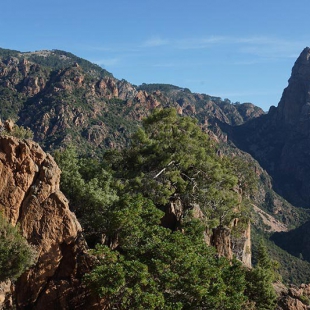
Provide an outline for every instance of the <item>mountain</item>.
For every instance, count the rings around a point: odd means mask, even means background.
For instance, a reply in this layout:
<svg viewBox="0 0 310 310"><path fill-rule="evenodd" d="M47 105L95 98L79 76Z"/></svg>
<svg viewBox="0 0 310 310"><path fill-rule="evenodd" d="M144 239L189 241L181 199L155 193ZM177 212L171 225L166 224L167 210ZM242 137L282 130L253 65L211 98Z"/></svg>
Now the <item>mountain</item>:
<svg viewBox="0 0 310 310"><path fill-rule="evenodd" d="M118 80L110 73L98 66L67 52L56 50L49 51L23 52L0 49L0 119L12 119L20 126L28 127L34 132L34 140L40 143L44 150L51 152L72 144L77 146L80 154L99 158L108 149L120 149L130 144L131 135L141 124L141 120L157 108L174 107L180 115L190 116L197 119L202 129L218 142L218 153L234 157L241 157L249 163L260 180L257 192L253 198L253 221L260 234L265 233L267 239L276 230L285 239L288 231L301 225L308 226L309 213L300 207L308 207L310 202L309 191L310 177L308 159L310 153L309 134L310 49L306 48L295 63L288 86L284 91L278 107L274 107L266 114L259 108L250 103L233 103L229 100L204 94L192 93L189 89L167 84L144 84L137 86L123 80ZM281 271L286 281L293 281L297 283L310 280L310 274L306 271L310 266L308 262L291 256L270 243L269 247L272 255L278 259L284 267ZM294 267L286 266L288 261L294 261ZM288 239L293 244L297 234ZM291 254L296 255L290 248L286 248ZM283 247L283 243L275 241L279 246ZM303 233L308 230L296 228ZM304 258L308 258L307 254L303 253ZM305 236L304 243L308 242Z"/></svg>
<svg viewBox="0 0 310 310"><path fill-rule="evenodd" d="M266 115L262 110L250 103L233 103L229 100L203 94L193 93L188 89L166 84L143 84L139 86L132 85L128 81L115 79L112 74L93 64L69 53L57 50L21 53L21 52L0 49L0 117L4 119L13 118L19 125L30 128L34 133L34 140L40 143L44 150L51 151L72 144L77 146L81 153L97 155L110 148L121 148L128 145L132 134L140 125L143 118L156 108L172 106L176 108L179 114L186 115L196 118L204 130L227 149L227 128L238 128L254 119L259 120ZM291 213L292 208L285 203L286 207L282 208L277 198L271 192L271 182L265 172L259 166L258 162L254 163L252 159L235 148L227 152L243 157L254 165L257 172L265 182L257 203L268 212L275 213L285 221L288 226L300 225L299 216L285 216Z"/></svg>
<svg viewBox="0 0 310 310"><path fill-rule="evenodd" d="M220 143L221 152L234 156L241 156L253 166L261 181L255 200L256 205L286 225L288 229L304 223L308 215L292 206L273 191L272 182L268 174L269 172L276 181L275 175L269 167L274 165L270 159L277 150L272 146L267 147L263 155L259 156L267 142L278 144L288 136L282 129L281 121L271 120L272 109L267 115L259 108L250 103L233 103L228 100L204 94L192 93L189 89L167 84L143 84L137 87L124 80L118 80L110 73L98 66L67 52L57 50L29 52L24 53L0 48L0 118L5 119L12 118L19 126L29 127L34 133L34 139L47 151L52 151L72 144L76 145L81 153L90 155L101 156L102 152L111 148L120 148L129 145L131 136L141 124L141 120L156 108L172 106L176 108L179 114L186 115L196 118L204 130ZM258 216L256 223L264 230L269 229ZM280 138L274 136L275 132L279 133ZM267 127L261 136L257 132L261 132ZM256 160L246 153L250 153ZM278 179L283 180L281 174ZM279 186L275 183L279 193ZM255 155L252 149L257 150ZM232 141L237 147L231 145Z"/></svg>
<svg viewBox="0 0 310 310"><path fill-rule="evenodd" d="M271 107L267 114L239 126L229 128L229 139L234 142L237 147L251 154L272 177L275 190L284 198L296 206L308 208L310 205L310 168L309 164L310 146L310 99L309 95L310 87L310 48L305 48L296 61L287 87L284 91L278 107Z"/></svg>
<svg viewBox="0 0 310 310"><path fill-rule="evenodd" d="M135 131L141 119L148 115L152 109L159 107L172 106L176 107L180 114L195 116L203 125L208 125L215 118L227 124L241 124L264 113L261 109L249 103L242 104L238 103L233 104L228 100L223 101L219 98L201 94L193 94L189 90L172 85L154 84L135 86L124 80L118 80L102 68L69 53L57 50L32 52L24 53L0 49L0 117L4 119L13 118L20 125L30 128L34 133L35 140L41 144L45 150L52 150L72 143L85 146L85 152L89 153L108 148L119 148L129 143L131 134Z"/></svg>
<svg viewBox="0 0 310 310"><path fill-rule="evenodd" d="M197 281L201 281L198 285L203 288L203 298L209 292L216 298L213 292L206 283L215 283L217 278L222 278L225 284L221 290L227 291L227 297L236 288L242 292L245 270L240 263L232 260L232 249L240 255L240 260L250 265L250 227L248 221L242 223L241 217L232 223L238 234L232 238L231 231L228 227L219 226L207 232L201 230L205 215L197 204L192 210L195 221L186 215L188 197L182 202L180 198L168 202L170 218L174 216L187 221L181 231L174 231L159 225L165 214L154 206L150 199L131 193L125 197L124 201L118 200L114 191L110 189L106 171L99 179L102 169L95 168L97 175L88 182L78 182L71 174L69 190L75 197L77 187L83 195L76 196L80 203L73 206L82 208L76 214L84 213L82 220L86 218L91 219L88 225L83 220L85 232L89 226L97 232L98 224L110 230L101 232L101 239L111 239L110 248L102 245L97 246L95 251L88 251L82 232L82 228L73 212L69 211L69 201L59 189L60 177L60 170L51 156L43 151L38 144L30 140L21 140L9 135L0 135L0 206L4 216L11 224L19 226L21 235L32 245L35 254L34 265L27 270L13 283L0 283L0 309L4 300L6 309L112 309L111 303L119 304L119 298L125 301L118 309L138 309L128 303L128 294L133 297L138 293L138 305L149 300L149 284L154 273L155 281L159 283L157 291L152 290L151 309L163 309L153 304L153 300L161 302L161 290L165 293L165 302L179 305L180 296L196 295ZM185 131L185 135L212 148L212 143L191 118L187 118L199 137ZM212 171L219 172L221 163L215 151L201 159L201 164L210 166L214 157L214 168L208 169L210 176ZM83 162L83 168L89 178L94 176L94 161ZM161 288L167 281L179 286L176 290ZM234 178L235 190L234 195L237 200L242 199L236 180ZM207 302L216 306L206 307L221 310L222 306L208 298ZM93 294L98 278L100 286L99 297ZM235 305L235 295L223 300ZM191 297L187 303L202 304L199 300ZM113 207L106 204L108 199L118 201ZM100 247L108 253L95 256ZM178 117L175 111L170 109L180 123L185 119ZM69 156L69 164L75 163L75 157ZM241 289L237 285L239 278L233 278L239 272ZM139 276L148 273L147 282ZM7 252L1 252L1 264ZM122 269L129 275L122 279ZM246 298L242 297L236 301L241 304ZM70 172L74 174L74 165L70 165ZM230 258L232 262L222 258L217 256L225 256ZM191 141L185 140L182 145L189 145ZM187 288L188 281L193 281L193 285ZM203 154L190 147L199 156ZM217 250L207 244L207 239ZM87 277L93 281L88 286ZM145 292L135 288L141 286ZM189 127L183 124L184 128L190 131ZM124 256L130 250L129 258ZM189 166L187 176L192 171ZM137 255L142 250L142 258ZM108 269L104 269L104 264L108 264ZM109 280L106 285L104 276ZM174 300L169 301L170 294ZM223 170L227 175L229 170ZM112 299L116 294L117 300ZM63 169L64 174L69 172ZM235 209L229 211L235 213Z"/></svg>
<svg viewBox="0 0 310 310"><path fill-rule="evenodd" d="M220 128L227 134L228 140L238 148L252 155L268 173L272 179L272 186L279 195L295 206L309 210L310 202L310 167L309 163L310 147L310 48L308 47L303 50L293 66L291 76L279 102L278 107L271 107L268 113L241 125L232 127L222 123L217 123ZM310 261L310 247L309 232L310 222L308 221L300 226L288 231L276 232L271 238L275 244L294 256L299 257L307 261Z"/></svg>

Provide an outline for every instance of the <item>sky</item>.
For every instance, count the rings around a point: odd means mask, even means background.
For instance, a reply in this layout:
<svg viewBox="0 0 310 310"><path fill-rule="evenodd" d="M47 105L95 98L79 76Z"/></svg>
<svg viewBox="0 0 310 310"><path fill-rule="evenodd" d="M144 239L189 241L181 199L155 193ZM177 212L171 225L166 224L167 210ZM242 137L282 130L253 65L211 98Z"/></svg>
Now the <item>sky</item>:
<svg viewBox="0 0 310 310"><path fill-rule="evenodd" d="M118 79L124 79L136 85L144 83L167 83L190 89L191 91L229 99L233 102L251 102L267 111L271 105L277 106L291 73L292 66L303 49L310 44L309 18L310 0L246 0L190 0L137 0L125 1L87 0L55 0L51 1L33 0L1 0L0 47L24 52L48 49L58 49L67 51L101 66L110 72Z"/></svg>

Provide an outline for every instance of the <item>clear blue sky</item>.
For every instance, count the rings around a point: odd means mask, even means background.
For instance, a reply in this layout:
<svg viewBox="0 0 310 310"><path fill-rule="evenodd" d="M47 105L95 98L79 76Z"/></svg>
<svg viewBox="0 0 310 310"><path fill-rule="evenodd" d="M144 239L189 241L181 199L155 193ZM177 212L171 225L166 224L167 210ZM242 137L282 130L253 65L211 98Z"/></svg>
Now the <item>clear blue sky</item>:
<svg viewBox="0 0 310 310"><path fill-rule="evenodd" d="M292 66L303 48L310 45L309 17L310 0L289 1L285 0L215 0L211 1L205 0L130 0L109 1L103 0L55 0L51 1L33 0L2 0L0 26L0 47L25 51L48 49L59 49L71 52L100 65L112 73L116 78L125 79L134 84L151 83L167 83L189 88L194 92L204 93L241 102L252 102L267 111L270 105L277 105L290 75Z"/></svg>

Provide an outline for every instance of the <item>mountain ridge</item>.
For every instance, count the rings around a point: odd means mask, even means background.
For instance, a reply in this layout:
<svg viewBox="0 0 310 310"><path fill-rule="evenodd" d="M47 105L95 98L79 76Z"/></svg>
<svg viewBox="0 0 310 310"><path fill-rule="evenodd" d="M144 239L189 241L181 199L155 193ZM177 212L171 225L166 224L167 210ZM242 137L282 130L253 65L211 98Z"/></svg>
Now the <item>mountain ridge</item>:
<svg viewBox="0 0 310 310"><path fill-rule="evenodd" d="M89 151L98 148L118 147L128 144L131 135L142 119L148 115L153 108L172 106L178 110L179 114L190 115L197 118L207 128L214 118L229 124L240 124L264 113L261 109L249 103L245 104L233 104L229 101L203 94L195 94L186 89L175 86L158 84L143 84L137 87L124 80L115 79L111 74L101 74L103 69L69 53L55 50L41 52L29 53L12 52L14 56L8 56L9 51L2 51L2 56L0 66L0 99L2 103L0 109L0 116L5 119L10 118L17 120L17 124L29 127L35 132L35 140L39 142L45 150L52 150L63 144L67 145L74 141L85 144Z"/></svg>

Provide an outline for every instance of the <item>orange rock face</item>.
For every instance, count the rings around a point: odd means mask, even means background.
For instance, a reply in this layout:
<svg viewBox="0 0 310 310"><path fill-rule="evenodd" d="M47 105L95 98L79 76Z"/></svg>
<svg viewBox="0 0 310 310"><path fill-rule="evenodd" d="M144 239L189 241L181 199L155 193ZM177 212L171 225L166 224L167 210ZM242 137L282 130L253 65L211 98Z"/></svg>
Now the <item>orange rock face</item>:
<svg viewBox="0 0 310 310"><path fill-rule="evenodd" d="M81 227L75 216L69 209L67 200L59 189L60 175L60 170L51 156L43 152L39 145L31 141L21 141L15 138L6 136L0 136L0 210L13 225L19 224L23 235L36 249L38 256L35 266L23 274L17 282L14 293L18 308L32 307L30 309L77 309L81 307L74 304L74 300L81 291L81 277L90 264L90 257L86 254L84 244L81 238ZM79 305L86 309L84 302Z"/></svg>

